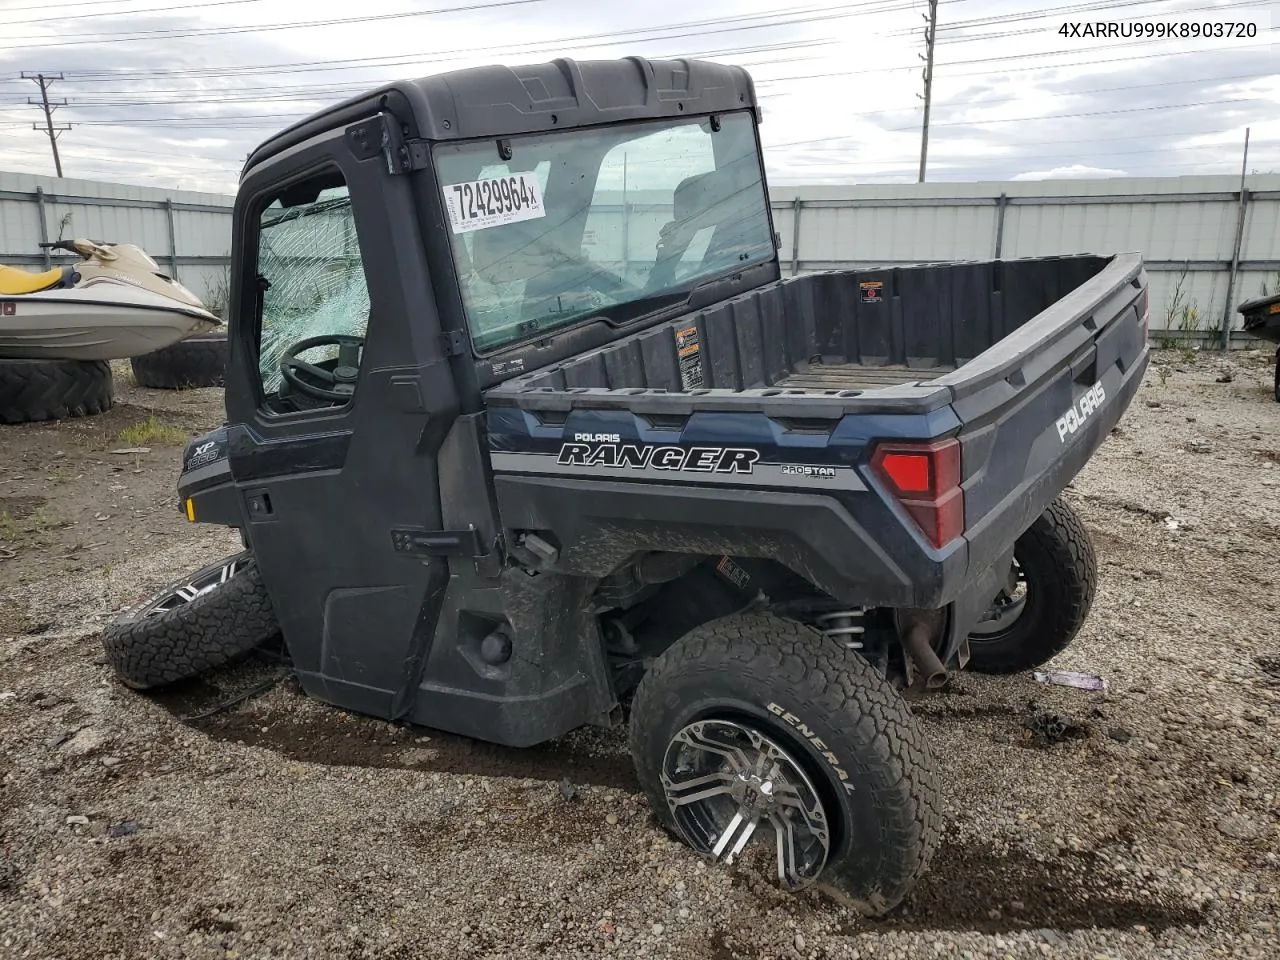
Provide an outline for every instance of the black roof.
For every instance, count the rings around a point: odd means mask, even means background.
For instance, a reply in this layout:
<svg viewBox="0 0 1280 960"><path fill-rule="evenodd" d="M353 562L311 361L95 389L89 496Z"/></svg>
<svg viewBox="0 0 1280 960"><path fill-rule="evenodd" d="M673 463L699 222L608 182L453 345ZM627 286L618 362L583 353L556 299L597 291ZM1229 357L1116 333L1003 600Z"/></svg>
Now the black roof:
<svg viewBox="0 0 1280 960"><path fill-rule="evenodd" d="M451 140L521 134L631 120L717 112L756 107L754 84L742 67L689 59L655 60L631 57L617 60L579 62L567 59L526 66L488 66L464 69L413 80L394 82L316 113L263 142L249 157L244 170L320 133L367 118L381 109L389 109L410 128L409 136L431 140Z"/></svg>

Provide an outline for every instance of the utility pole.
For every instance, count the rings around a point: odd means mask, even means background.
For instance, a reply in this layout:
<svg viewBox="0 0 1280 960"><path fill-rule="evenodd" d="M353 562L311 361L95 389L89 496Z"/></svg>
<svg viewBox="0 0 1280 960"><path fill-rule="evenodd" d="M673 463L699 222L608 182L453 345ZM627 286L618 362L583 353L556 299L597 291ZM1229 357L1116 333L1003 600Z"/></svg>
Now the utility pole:
<svg viewBox="0 0 1280 960"><path fill-rule="evenodd" d="M1251 128L1247 127L1245 134L1240 182L1239 200L1235 238L1227 291L1226 303L1221 328L1221 347L1225 353L1229 348L1231 327L1233 316L1233 302L1242 246L1247 198L1246 179L1247 161Z"/></svg>
<svg viewBox="0 0 1280 960"><path fill-rule="evenodd" d="M52 120L53 111L59 106L66 106L66 100L50 103L48 89L52 82L64 79L62 73L47 76L41 73L33 74L24 71L20 78L33 80L40 88L40 101L28 97L28 104L41 106L45 116L44 130L50 140L57 177L62 179L63 173L57 143L59 133L71 129L69 123L55 127ZM41 125L33 122L33 130L41 130Z"/></svg>
<svg viewBox="0 0 1280 960"><path fill-rule="evenodd" d="M937 23L937 0L929 0L929 13L925 17L927 24L925 33L926 47L926 54L921 57L927 62L923 73L924 89L923 100L924 106L921 148L918 182L923 183L925 179L927 161L928 141L935 46Z"/></svg>

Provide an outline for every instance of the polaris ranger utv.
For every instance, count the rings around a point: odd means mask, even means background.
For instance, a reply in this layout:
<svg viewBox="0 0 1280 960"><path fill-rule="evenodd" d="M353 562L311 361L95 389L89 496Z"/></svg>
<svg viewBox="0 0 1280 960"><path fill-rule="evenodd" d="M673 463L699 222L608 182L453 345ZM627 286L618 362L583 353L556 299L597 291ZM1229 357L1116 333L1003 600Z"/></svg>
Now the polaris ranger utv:
<svg viewBox="0 0 1280 960"><path fill-rule="evenodd" d="M235 207L226 425L187 447L178 488L188 520L239 528L246 551L185 578L121 616L103 635L110 660L126 684L143 689L199 673L280 633L306 692L341 708L508 745L533 745L584 725L628 725L636 772L660 822L696 851L722 861L753 850L790 890L817 882L872 914L893 908L924 869L941 827L930 754L905 701L967 663L992 672L1024 669L1054 655L1074 637L1092 601L1095 570L1086 532L1059 496L1131 403L1148 361L1146 276L1139 255L1085 256L829 272L782 279L758 139L755 88L743 69L705 62L631 59L466 70L388 86L307 119L262 144L246 162Z"/></svg>

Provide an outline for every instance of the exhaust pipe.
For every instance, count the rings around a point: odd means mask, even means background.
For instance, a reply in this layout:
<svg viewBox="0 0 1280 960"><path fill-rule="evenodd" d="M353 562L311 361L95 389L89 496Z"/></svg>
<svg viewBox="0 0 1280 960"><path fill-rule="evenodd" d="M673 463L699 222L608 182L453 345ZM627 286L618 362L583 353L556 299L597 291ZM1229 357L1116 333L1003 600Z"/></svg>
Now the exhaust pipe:
<svg viewBox="0 0 1280 960"><path fill-rule="evenodd" d="M945 623L945 615L943 610L898 610L895 615L901 642L904 650L923 678L925 689L936 690L946 685L950 676L933 648L932 640Z"/></svg>

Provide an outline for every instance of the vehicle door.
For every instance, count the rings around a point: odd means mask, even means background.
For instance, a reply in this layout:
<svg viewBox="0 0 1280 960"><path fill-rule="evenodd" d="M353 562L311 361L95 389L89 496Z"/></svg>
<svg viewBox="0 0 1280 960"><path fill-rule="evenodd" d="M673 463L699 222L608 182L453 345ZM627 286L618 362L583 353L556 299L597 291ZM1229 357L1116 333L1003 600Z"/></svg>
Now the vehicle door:
<svg viewBox="0 0 1280 960"><path fill-rule="evenodd" d="M340 129L293 147L246 178L235 206L234 296L242 321L235 325L227 383L231 465L247 522L245 527L302 685L329 702L381 716L398 716L407 710L449 573L440 543L441 513L438 462L440 445L457 413L457 402L444 350L409 175L389 173L380 154L361 159L348 149Z"/></svg>

